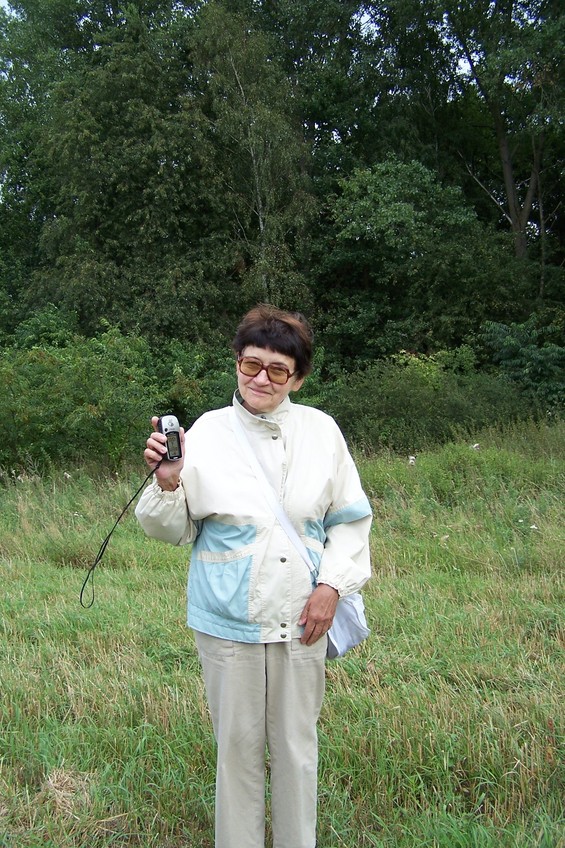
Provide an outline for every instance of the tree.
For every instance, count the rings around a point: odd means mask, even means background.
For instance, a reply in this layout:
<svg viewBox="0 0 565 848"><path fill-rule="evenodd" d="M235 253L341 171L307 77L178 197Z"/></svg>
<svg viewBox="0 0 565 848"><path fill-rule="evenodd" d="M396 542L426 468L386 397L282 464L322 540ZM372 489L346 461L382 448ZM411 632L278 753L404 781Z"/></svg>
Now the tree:
<svg viewBox="0 0 565 848"><path fill-rule="evenodd" d="M228 264L222 244L227 241L221 196L213 194L214 174L207 170L206 144L195 102L189 44L195 9L185 5L182 11L174 10L169 0L138 0L124 8L86 0L78 6L70 0L47 6L41 19L35 2L24 0L20 17L11 28L8 49L11 73L5 79L6 131L8 135L4 209L13 226L18 208L30 239L21 238L29 257L33 245L34 262L20 288L26 309L43 308L49 301L78 314L81 331L95 334L103 317L127 330L138 327L155 338L172 335L205 336L212 325L216 327L230 299L225 290ZM29 126L29 143L22 145L22 128ZM21 118L26 109L30 113L27 125Z"/></svg>
<svg viewBox="0 0 565 848"><path fill-rule="evenodd" d="M51 302L78 315L83 332L96 333L102 316L125 329L139 328L158 337L175 335L204 336L224 320L232 324L243 303L258 299L305 301L303 278L294 257L313 203L308 189L307 154L290 87L267 38L241 15L226 11L221 2L175 8L169 0L138 0L122 9L84 0L78 10L74 0L61 0L61 18L49 4L45 18L38 23L37 0L22 0L21 18L14 23L7 44L11 73L6 77L4 91L6 123L5 211L14 226L19 201L22 225L35 249L34 260L21 290L27 309L41 308ZM29 141L22 135L22 114L29 109Z"/></svg>
<svg viewBox="0 0 565 848"><path fill-rule="evenodd" d="M414 46L426 47L435 39L442 66L450 79L450 99L468 107L476 96L484 108L475 112L480 124L460 135L458 151L470 175L495 204L513 233L516 257L526 259L532 232L539 233L540 183L544 150L550 137L559 136L563 142L562 126L564 79L563 63L565 14L555 0L437 0L392 0L371 4L375 23L387 33L394 52L393 69L400 67L401 47L406 46L404 56L414 70L420 63L421 50L415 50ZM479 157L473 155L477 140L484 141L481 122L489 125L496 147L500 176L491 171L491 157L478 168ZM460 112L461 121L469 117L469 108ZM405 35L400 29L411 21Z"/></svg>
<svg viewBox="0 0 565 848"><path fill-rule="evenodd" d="M104 0L16 0L17 16L0 16L0 335L7 340L29 312L52 304L77 319L80 333L98 334L101 319L154 338L188 337L197 345L213 331L228 332L240 311L261 298L310 311L318 301L320 321L341 362L347 356L369 358L406 345L425 350L458 343L484 319L523 321L541 297L552 308L559 305L565 239L560 160L563 143L560 55L564 15L553 0L479 0L478 4L445 0L204 0L134 0L124 5ZM518 264L508 261L508 229L513 234ZM374 234L352 232L369 221Z"/></svg>
<svg viewBox="0 0 565 848"><path fill-rule="evenodd" d="M137 325L160 336L176 324L180 332L197 332L199 323L189 303L196 291L201 294L197 259L191 254L193 243L205 234L201 187L205 179L198 151L198 139L189 110L190 90L182 53L175 49L174 39L181 44L191 23L189 17L158 26L131 5L124 16L99 35L99 47L83 58L78 56L75 68L53 87L48 127L42 144L45 166L55 188L53 212L45 222L41 232L42 267L38 275L43 296L78 309L84 330L95 331L100 314L129 328ZM211 285L204 297L214 292Z"/></svg>
<svg viewBox="0 0 565 848"><path fill-rule="evenodd" d="M446 3L444 18L447 37L453 45L458 61L464 60L468 65L467 78L474 83L490 114L499 151L506 199L505 213L514 235L516 255L521 258L527 257L528 226L539 191L540 175L547 135L553 131L552 126L563 90L563 55L565 28L565 14L554 17L555 4L537 0L526 3L515 0L500 0L495 3ZM529 157L529 175L524 173Z"/></svg>
<svg viewBox="0 0 565 848"><path fill-rule="evenodd" d="M333 239L326 241L320 263L319 301L325 316L324 335L335 354L366 361L401 348L426 352L460 344L478 329L487 316L508 314L508 300L512 296L516 313L520 315L524 302L517 291L507 244L505 263L499 265L505 249L502 239L481 225L459 189L441 185L432 171L417 162L405 163L390 156L386 161L367 169L360 169L341 183L341 194L332 201L329 211L333 221Z"/></svg>
<svg viewBox="0 0 565 848"><path fill-rule="evenodd" d="M271 39L256 27L252 19L226 9L223 3L210 2L201 12L194 35L192 55L194 63L195 84L199 93L202 133L210 172L215 174L216 188L222 198L233 252L234 272L243 282L248 298L290 303L295 299L303 300L305 295L302 279L294 258L295 248L314 208L306 170L308 150L303 141L290 85L278 61Z"/></svg>

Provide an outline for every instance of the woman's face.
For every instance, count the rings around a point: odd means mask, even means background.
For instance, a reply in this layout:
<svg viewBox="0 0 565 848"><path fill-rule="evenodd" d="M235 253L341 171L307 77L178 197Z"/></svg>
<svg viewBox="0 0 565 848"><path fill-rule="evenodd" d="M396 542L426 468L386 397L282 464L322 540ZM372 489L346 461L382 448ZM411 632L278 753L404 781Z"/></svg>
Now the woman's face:
<svg viewBox="0 0 565 848"><path fill-rule="evenodd" d="M247 376L241 372L238 362L237 368L238 388L242 398L244 407L253 414L263 414L273 412L288 395L292 391L297 391L302 386L304 379L293 376L284 384L278 384L271 381L265 369L253 377ZM265 366L276 364L286 367L292 375L296 366L294 358L268 349L252 346L248 346L242 351L241 356L250 357L259 361Z"/></svg>

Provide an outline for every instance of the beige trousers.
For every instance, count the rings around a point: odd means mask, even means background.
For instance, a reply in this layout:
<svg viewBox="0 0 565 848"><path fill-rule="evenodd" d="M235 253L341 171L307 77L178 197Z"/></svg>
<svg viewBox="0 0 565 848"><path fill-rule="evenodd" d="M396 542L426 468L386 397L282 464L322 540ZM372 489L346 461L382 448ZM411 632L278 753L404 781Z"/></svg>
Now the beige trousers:
<svg viewBox="0 0 565 848"><path fill-rule="evenodd" d="M216 848L264 848L265 832L265 752L268 747L270 762L271 810L274 848L316 848L317 742L316 724L324 695L326 639L322 638L312 647L302 646L297 638L285 643L250 644L220 639L195 632L217 746L216 803Z"/></svg>

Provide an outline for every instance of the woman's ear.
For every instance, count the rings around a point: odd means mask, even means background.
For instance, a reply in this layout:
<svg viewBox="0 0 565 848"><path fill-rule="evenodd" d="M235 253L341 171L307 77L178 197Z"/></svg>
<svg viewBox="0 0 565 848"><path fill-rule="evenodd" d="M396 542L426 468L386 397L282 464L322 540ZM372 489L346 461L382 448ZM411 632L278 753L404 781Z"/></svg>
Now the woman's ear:
<svg viewBox="0 0 565 848"><path fill-rule="evenodd" d="M303 384L305 380L305 376L300 378L296 379L291 388L292 389L290 390L295 392L299 391Z"/></svg>

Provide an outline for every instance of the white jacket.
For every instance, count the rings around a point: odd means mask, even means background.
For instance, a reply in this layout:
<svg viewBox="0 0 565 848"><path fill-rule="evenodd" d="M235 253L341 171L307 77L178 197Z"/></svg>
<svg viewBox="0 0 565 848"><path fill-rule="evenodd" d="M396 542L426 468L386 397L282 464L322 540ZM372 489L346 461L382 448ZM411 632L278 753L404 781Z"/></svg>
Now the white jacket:
<svg viewBox="0 0 565 848"><path fill-rule="evenodd" d="M178 490L164 493L155 481L146 488L136 508L136 515L147 535L177 545L193 543L188 582L188 625L210 635L242 642L274 642L301 636L298 620L313 588L311 573L271 511L232 428L228 407L203 414L185 435L185 462ZM318 582L332 585L343 596L358 590L370 576L368 537L372 512L360 483L358 473L340 430L331 417L316 409L291 403L288 396L272 415L254 416L234 397L235 410L263 467L282 504L306 546L316 570Z"/></svg>

